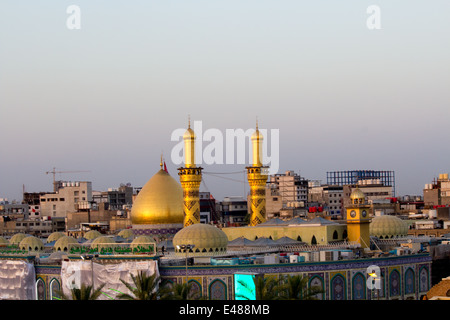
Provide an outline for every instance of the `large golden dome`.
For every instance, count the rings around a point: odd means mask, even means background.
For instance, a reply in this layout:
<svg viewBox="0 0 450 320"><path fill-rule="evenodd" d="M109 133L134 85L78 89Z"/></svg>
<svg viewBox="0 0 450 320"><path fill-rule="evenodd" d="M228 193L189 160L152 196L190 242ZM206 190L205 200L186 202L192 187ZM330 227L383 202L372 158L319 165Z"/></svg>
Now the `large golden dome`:
<svg viewBox="0 0 450 320"><path fill-rule="evenodd" d="M183 191L181 185L165 171L161 169L146 183L137 196L131 210L131 220L132 224L182 224L184 219L183 202Z"/></svg>

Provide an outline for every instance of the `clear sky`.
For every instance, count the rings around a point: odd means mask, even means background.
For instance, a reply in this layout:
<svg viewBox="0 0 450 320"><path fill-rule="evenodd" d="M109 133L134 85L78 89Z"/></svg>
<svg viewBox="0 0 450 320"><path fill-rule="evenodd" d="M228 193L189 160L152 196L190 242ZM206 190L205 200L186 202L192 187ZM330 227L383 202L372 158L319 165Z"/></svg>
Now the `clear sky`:
<svg viewBox="0 0 450 320"><path fill-rule="evenodd" d="M0 3L0 109L1 113L0 182L0 197L21 200L22 185L27 192L52 191L52 177L44 173L55 167L61 171L90 171L76 174L58 174L56 179L92 181L94 190L104 190L127 182L140 187L158 170L161 151L165 154L169 173L178 180L176 166L170 160L170 152L176 143L169 139L174 129L186 127L189 113L192 120L202 121L204 129L252 128L257 116L261 128L280 130L280 171L293 170L309 179L326 181L326 171L364 169L395 170L398 194L422 194L423 186L439 174L450 171L450 1L446 0L341 0L271 0L135 0L127 1L97 0L21 1L5 0ZM244 195L249 187L235 180L244 180L244 174L226 176L232 181L205 174L202 189L209 190L219 199L229 195ZM78 5L81 10L81 30L71 30L66 27L68 5ZM370 4L380 7L381 30L369 30L366 25ZM204 169L209 172L244 171L244 165L213 165Z"/></svg>

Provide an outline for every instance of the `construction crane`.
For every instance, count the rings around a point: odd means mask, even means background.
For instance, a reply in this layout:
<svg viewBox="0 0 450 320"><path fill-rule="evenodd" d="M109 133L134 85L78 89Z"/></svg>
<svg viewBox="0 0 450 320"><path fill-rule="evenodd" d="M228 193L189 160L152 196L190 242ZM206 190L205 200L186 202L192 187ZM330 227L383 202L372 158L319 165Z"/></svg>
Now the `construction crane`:
<svg viewBox="0 0 450 320"><path fill-rule="evenodd" d="M87 172L91 172L89 171L56 171L56 169L54 166L52 171L47 171L46 174L53 174L53 180L54 192L57 192L58 190L56 182L56 173L76 173Z"/></svg>

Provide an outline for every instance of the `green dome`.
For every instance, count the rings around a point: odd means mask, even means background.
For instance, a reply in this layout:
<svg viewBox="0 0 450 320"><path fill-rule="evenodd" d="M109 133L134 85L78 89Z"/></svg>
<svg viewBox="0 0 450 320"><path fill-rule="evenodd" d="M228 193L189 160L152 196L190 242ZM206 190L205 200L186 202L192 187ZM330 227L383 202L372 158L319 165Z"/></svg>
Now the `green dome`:
<svg viewBox="0 0 450 320"><path fill-rule="evenodd" d="M71 247L76 246L80 246L80 245L77 241L77 240L72 237L66 236L62 236L64 237L60 237L55 243L53 249L55 251L65 251L63 252L69 251Z"/></svg>
<svg viewBox="0 0 450 320"><path fill-rule="evenodd" d="M25 238L30 236L30 235L22 233L16 233L18 234L13 235L9 241L10 244L13 245L19 245L21 241Z"/></svg>
<svg viewBox="0 0 450 320"><path fill-rule="evenodd" d="M52 235L51 233L47 239L47 243L54 242L52 241L56 241L60 238L66 235L62 232L53 232Z"/></svg>
<svg viewBox="0 0 450 320"><path fill-rule="evenodd" d="M182 229L176 233L173 239L173 245L176 252L184 252L183 248L180 250L176 247L183 245L190 244L195 246L192 251L195 252L208 252L225 251L228 244L228 238L226 234L220 229L214 226L208 224L196 223Z"/></svg>
<svg viewBox="0 0 450 320"><path fill-rule="evenodd" d="M389 215L378 216L373 218L371 222L369 227L370 231L370 235L377 237L381 239L386 239L402 237L407 236L408 230L408 225L404 221L397 217Z"/></svg>
<svg viewBox="0 0 450 320"><path fill-rule="evenodd" d="M112 247L116 245L115 241L111 238L106 236L101 236L94 239L91 244L91 248L96 248L100 249L105 248Z"/></svg>
<svg viewBox="0 0 450 320"><path fill-rule="evenodd" d="M127 238L134 236L134 234L132 230L133 229L125 229L121 230L118 234L118 236L119 236L126 239Z"/></svg>
<svg viewBox="0 0 450 320"><path fill-rule="evenodd" d="M102 236L102 235L99 231L93 230L92 230L85 233L84 238L88 240L92 240L97 238L98 237Z"/></svg>
<svg viewBox="0 0 450 320"><path fill-rule="evenodd" d="M22 250L31 251L39 252L37 251L42 251L44 250L44 246L43 242L39 239L33 236L29 236L24 238L23 239L19 244L19 248Z"/></svg>

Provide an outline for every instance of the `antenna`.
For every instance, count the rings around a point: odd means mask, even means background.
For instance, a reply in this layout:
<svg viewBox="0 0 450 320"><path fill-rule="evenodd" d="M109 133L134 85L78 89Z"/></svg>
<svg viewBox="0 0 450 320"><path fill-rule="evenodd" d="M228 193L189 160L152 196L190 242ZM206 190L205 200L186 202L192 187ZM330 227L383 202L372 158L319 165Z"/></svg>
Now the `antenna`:
<svg viewBox="0 0 450 320"><path fill-rule="evenodd" d="M53 180L54 192L57 192L56 179L55 180L56 173L74 173L87 172L91 172L89 171L56 171L56 169L54 166L52 171L47 171L46 174L48 174L52 173L53 175Z"/></svg>

